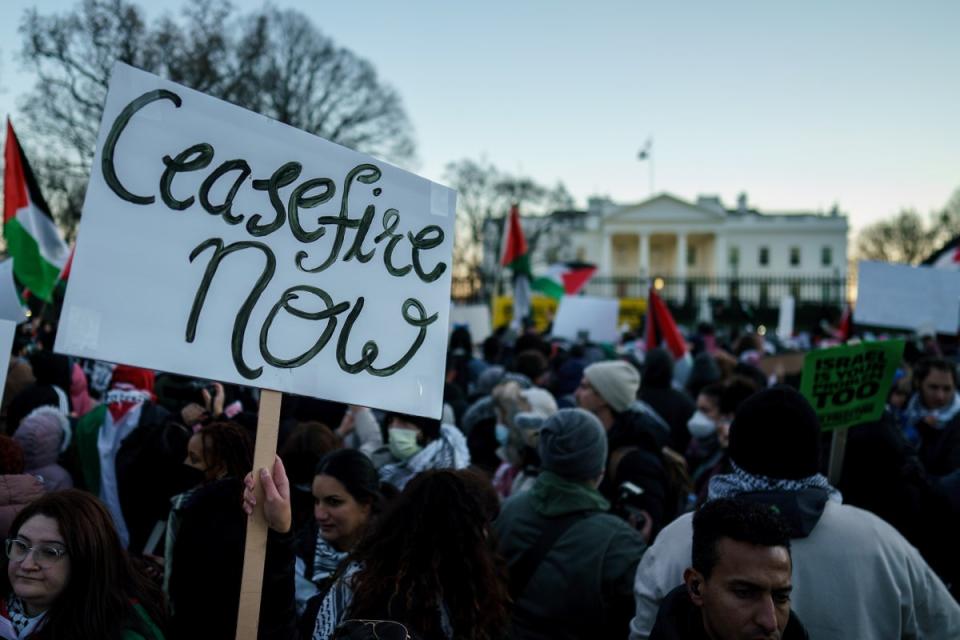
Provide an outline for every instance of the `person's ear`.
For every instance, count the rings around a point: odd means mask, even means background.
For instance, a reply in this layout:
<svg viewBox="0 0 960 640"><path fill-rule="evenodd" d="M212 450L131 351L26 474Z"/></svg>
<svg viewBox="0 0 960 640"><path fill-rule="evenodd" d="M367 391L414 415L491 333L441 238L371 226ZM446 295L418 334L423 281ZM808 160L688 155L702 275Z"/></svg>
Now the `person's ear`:
<svg viewBox="0 0 960 640"><path fill-rule="evenodd" d="M696 570L692 568L688 568L684 571L683 578L691 601L698 607L703 606L703 586L705 581L702 575Z"/></svg>

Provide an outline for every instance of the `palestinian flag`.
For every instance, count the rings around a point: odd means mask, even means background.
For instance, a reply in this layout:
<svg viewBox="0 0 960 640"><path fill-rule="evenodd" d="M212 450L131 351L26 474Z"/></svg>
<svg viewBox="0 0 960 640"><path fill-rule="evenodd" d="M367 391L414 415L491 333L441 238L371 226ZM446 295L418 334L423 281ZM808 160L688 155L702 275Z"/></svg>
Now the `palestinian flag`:
<svg viewBox="0 0 960 640"><path fill-rule="evenodd" d="M513 324L518 327L522 327L522 322L530 313L530 282L531 274L528 245L521 225L518 205L513 204L507 222L500 262L501 266L508 266L512 271L514 276L513 297Z"/></svg>
<svg viewBox="0 0 960 640"><path fill-rule="evenodd" d="M564 295L576 295L597 271L597 267L592 264L573 262L551 264L544 276L537 277L532 284L532 289L545 295L559 300Z"/></svg>
<svg viewBox="0 0 960 640"><path fill-rule="evenodd" d="M52 302L52 293L68 256L68 250L41 194L35 177L20 146L8 118L5 149L4 186L4 225L3 230L8 252L14 261L14 274L17 281L35 296L47 302Z"/></svg>
<svg viewBox="0 0 960 640"><path fill-rule="evenodd" d="M683 358L687 353L687 345L667 306L651 286L649 293L646 316L645 337L646 350L649 351L662 345L672 354L675 360Z"/></svg>

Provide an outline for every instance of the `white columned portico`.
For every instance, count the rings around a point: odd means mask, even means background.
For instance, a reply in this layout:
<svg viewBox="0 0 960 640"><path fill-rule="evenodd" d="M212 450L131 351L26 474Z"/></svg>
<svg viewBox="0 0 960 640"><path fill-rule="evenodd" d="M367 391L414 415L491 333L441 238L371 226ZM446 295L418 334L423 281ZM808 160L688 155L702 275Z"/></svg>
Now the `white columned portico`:
<svg viewBox="0 0 960 640"><path fill-rule="evenodd" d="M612 254L612 250L611 246L612 240L612 235L608 232L604 231L601 246L601 274L608 277L613 275L612 270L612 262L611 258Z"/></svg>
<svg viewBox="0 0 960 640"><path fill-rule="evenodd" d="M677 300L682 305L685 301L686 292L687 260L687 235L686 231L681 231L676 234L677 243L675 275L678 281L678 293Z"/></svg>
<svg viewBox="0 0 960 640"><path fill-rule="evenodd" d="M718 233L714 237L714 260L712 276L714 280L714 288L713 295L723 295L723 288L718 279L727 275L729 271L728 262L728 249L726 236Z"/></svg>
<svg viewBox="0 0 960 640"><path fill-rule="evenodd" d="M650 254L650 233L638 233L638 260L639 274L640 278L644 279L649 277L650 265L649 266Z"/></svg>

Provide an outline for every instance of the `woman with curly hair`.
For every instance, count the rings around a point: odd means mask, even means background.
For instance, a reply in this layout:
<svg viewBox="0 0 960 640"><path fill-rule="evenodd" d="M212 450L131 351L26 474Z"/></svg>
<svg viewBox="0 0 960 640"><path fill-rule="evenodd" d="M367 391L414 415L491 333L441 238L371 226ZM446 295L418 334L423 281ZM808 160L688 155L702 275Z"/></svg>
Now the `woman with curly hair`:
<svg viewBox="0 0 960 640"><path fill-rule="evenodd" d="M163 640L163 635L156 624L163 621L162 595L133 569L106 507L91 494L76 489L46 494L25 507L14 520L5 546L6 570L0 573L4 597L0 604L0 638L15 640L84 640L94 638L108 640Z"/></svg>
<svg viewBox="0 0 960 640"><path fill-rule="evenodd" d="M372 623L402 630L402 635L429 640L488 640L504 637L507 625L507 590L501 567L489 541L491 509L474 480L463 472L433 469L416 475L361 540L325 597L308 637L317 640L348 637ZM265 515L268 523L289 521L289 499L275 487L265 486ZM276 462L273 475L260 475L269 485L271 477L283 485L282 463ZM248 477L245 505L248 514L253 508L252 478Z"/></svg>

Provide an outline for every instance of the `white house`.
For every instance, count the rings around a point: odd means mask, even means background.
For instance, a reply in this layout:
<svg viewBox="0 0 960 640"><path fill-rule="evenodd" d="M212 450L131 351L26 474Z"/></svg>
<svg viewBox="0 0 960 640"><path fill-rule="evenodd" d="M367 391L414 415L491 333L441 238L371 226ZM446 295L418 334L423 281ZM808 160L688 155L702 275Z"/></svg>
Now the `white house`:
<svg viewBox="0 0 960 640"><path fill-rule="evenodd" d="M688 297L732 296L731 286L742 300L776 304L780 295L790 292L799 300L841 302L842 289L847 277L847 218L835 209L825 214L806 212L760 212L748 206L745 194L739 197L737 208L727 209L717 197L702 196L692 203L664 192L638 204L618 205L604 198L591 198L588 211L559 211L547 218L523 220L528 233L541 230L533 257L534 265L566 259L598 264L593 293L604 295L642 295L648 281L666 287L667 296L681 303ZM619 283L615 291L609 289L611 282ZM777 283L779 288L769 289L768 284Z"/></svg>

